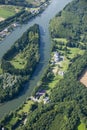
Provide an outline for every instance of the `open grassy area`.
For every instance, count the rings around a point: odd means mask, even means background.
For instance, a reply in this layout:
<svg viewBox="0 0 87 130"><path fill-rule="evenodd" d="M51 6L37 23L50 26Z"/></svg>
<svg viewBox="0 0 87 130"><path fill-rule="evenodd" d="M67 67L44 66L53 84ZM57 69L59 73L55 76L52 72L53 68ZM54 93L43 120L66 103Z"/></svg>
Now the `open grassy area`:
<svg viewBox="0 0 87 130"><path fill-rule="evenodd" d="M49 83L48 86L51 90L53 88L57 86L56 85L60 80L60 79L64 78L62 76L58 75L56 76L55 76L53 80L51 80L53 81Z"/></svg>
<svg viewBox="0 0 87 130"><path fill-rule="evenodd" d="M23 58L23 54L22 56L20 52L19 54L14 57L14 59L12 59L11 63L15 68L19 69L23 69L25 66L27 62L25 58L24 56Z"/></svg>
<svg viewBox="0 0 87 130"><path fill-rule="evenodd" d="M22 9L20 8L22 7L14 6L10 5L12 6L8 5L0 5L0 18L6 19L7 18L14 15L20 11Z"/></svg>
<svg viewBox="0 0 87 130"><path fill-rule="evenodd" d="M10 61L13 66L17 69L24 69L27 63L27 58L30 57L30 53L29 48L31 47L27 46L28 47L24 48L24 50L20 52Z"/></svg>
<svg viewBox="0 0 87 130"><path fill-rule="evenodd" d="M65 38L55 38L52 40L59 42L65 43L66 44L67 43L67 39Z"/></svg>
<svg viewBox="0 0 87 130"><path fill-rule="evenodd" d="M25 1L29 3L30 4L34 4L32 5L38 6L42 3L46 1L47 0L36 0L38 1L32 0L27 0Z"/></svg>
<svg viewBox="0 0 87 130"><path fill-rule="evenodd" d="M84 54L84 50L78 49L80 48L68 48L70 52L70 54L68 54L68 57L72 59L73 58L79 54L79 55L83 55Z"/></svg>
<svg viewBox="0 0 87 130"><path fill-rule="evenodd" d="M69 60L65 57L64 56L64 61L61 62L61 66L62 66L60 69L60 70L65 72L68 68L69 62Z"/></svg>
<svg viewBox="0 0 87 130"><path fill-rule="evenodd" d="M78 130L87 130L87 129L84 123L82 123L78 126Z"/></svg>
<svg viewBox="0 0 87 130"><path fill-rule="evenodd" d="M13 118L10 120L10 122L5 126L10 130L11 130L11 126L12 126L20 119L17 117Z"/></svg>
<svg viewBox="0 0 87 130"><path fill-rule="evenodd" d="M28 100L28 102L27 100L25 104L23 104L23 108L22 106L17 113L20 114L24 113L28 113L30 109L32 104L34 104L34 102L30 100Z"/></svg>

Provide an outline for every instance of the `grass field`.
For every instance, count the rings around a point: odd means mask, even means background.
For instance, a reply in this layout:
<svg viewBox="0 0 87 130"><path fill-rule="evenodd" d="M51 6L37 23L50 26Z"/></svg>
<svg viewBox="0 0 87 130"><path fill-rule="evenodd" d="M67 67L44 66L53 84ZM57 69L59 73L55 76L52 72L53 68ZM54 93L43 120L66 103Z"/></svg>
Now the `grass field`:
<svg viewBox="0 0 87 130"><path fill-rule="evenodd" d="M65 38L55 38L52 40L59 42L65 43L66 44L67 43L67 39Z"/></svg>
<svg viewBox="0 0 87 130"><path fill-rule="evenodd" d="M12 126L20 119L17 117L13 118L12 118L6 126L6 128L9 128L7 129L11 130L11 126Z"/></svg>
<svg viewBox="0 0 87 130"><path fill-rule="evenodd" d="M27 0L25 1L29 3L30 4L34 4L32 5L38 6L42 3L46 1L47 0L36 0L38 1L32 0Z"/></svg>
<svg viewBox="0 0 87 130"><path fill-rule="evenodd" d="M27 58L31 57L30 56L30 46L26 46L26 48L24 48L24 50L20 52L10 61L13 66L17 69L24 69L27 63Z"/></svg>
<svg viewBox="0 0 87 130"><path fill-rule="evenodd" d="M12 59L11 63L15 68L19 69L23 69L25 66L27 62L25 58L26 57L22 57L24 56L20 53L13 58L15 59Z"/></svg>
<svg viewBox="0 0 87 130"><path fill-rule="evenodd" d="M14 15L19 12L22 8L17 6L4 5L0 5L0 18L6 19L7 18Z"/></svg>
<svg viewBox="0 0 87 130"><path fill-rule="evenodd" d="M87 130L87 129L84 123L82 123L78 126L78 130Z"/></svg>
<svg viewBox="0 0 87 130"><path fill-rule="evenodd" d="M58 75L55 77L54 78L52 81L52 82L49 83L48 86L51 90L53 88L56 87L56 83L57 85L60 80L60 79L64 78L62 76Z"/></svg>
<svg viewBox="0 0 87 130"><path fill-rule="evenodd" d="M70 52L70 54L68 54L69 58L74 58L74 57L78 55L76 54L83 55L84 54L84 50L82 50L78 48L68 48Z"/></svg>
<svg viewBox="0 0 87 130"><path fill-rule="evenodd" d="M24 111L24 113L28 113L30 109L32 104L34 104L34 102L30 100L28 101L26 101L26 102L20 110L19 108L18 114L22 114Z"/></svg>

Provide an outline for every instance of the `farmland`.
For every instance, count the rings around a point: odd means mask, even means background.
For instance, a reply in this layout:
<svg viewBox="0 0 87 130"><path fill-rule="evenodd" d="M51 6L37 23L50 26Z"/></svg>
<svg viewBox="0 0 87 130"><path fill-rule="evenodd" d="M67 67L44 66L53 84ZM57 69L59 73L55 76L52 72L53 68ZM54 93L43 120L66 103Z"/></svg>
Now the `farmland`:
<svg viewBox="0 0 87 130"><path fill-rule="evenodd" d="M0 21L5 19L9 17L14 15L19 12L22 8L17 6L4 5L0 5Z"/></svg>

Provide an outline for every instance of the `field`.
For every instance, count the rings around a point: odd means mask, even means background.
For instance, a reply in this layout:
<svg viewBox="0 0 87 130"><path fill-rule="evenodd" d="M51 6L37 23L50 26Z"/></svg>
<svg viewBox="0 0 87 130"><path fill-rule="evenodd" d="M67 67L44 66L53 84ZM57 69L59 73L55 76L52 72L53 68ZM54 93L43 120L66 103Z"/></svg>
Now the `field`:
<svg viewBox="0 0 87 130"><path fill-rule="evenodd" d="M19 109L20 110L16 113L21 114L24 112L24 113L28 113L32 104L34 104L34 102L33 102L29 100L30 101L26 101L25 105L24 103L23 106Z"/></svg>
<svg viewBox="0 0 87 130"><path fill-rule="evenodd" d="M62 76L58 75L55 77L54 78L52 81L52 82L49 83L48 86L50 89L54 88L56 85L56 83L57 85L60 80L60 79L64 78Z"/></svg>
<svg viewBox="0 0 87 130"><path fill-rule="evenodd" d="M80 79L80 82L86 86L87 88L87 70L86 70Z"/></svg>
<svg viewBox="0 0 87 130"><path fill-rule="evenodd" d="M17 69L24 69L27 63L27 57L30 57L30 53L29 48L31 47L27 46L24 50L20 52L10 61L13 66Z"/></svg>
<svg viewBox="0 0 87 130"><path fill-rule="evenodd" d="M82 50L78 48L70 48L68 47L70 54L68 54L68 57L72 59L73 58L79 54L79 55L83 55L84 54L84 50Z"/></svg>
<svg viewBox="0 0 87 130"><path fill-rule="evenodd" d="M87 130L87 129L84 123L82 123L78 126L78 130Z"/></svg>
<svg viewBox="0 0 87 130"><path fill-rule="evenodd" d="M0 21L5 19L9 17L14 15L19 12L22 8L17 6L4 5L0 5Z"/></svg>
<svg viewBox="0 0 87 130"><path fill-rule="evenodd" d="M25 66L27 62L24 56L23 58L21 54L19 54L15 56L13 60L12 58L11 64L16 68L19 69L23 69Z"/></svg>
<svg viewBox="0 0 87 130"><path fill-rule="evenodd" d="M42 3L46 1L47 0L36 0L38 1L32 0L27 0L25 1L29 3L30 4L34 4L32 5L38 6Z"/></svg>
<svg viewBox="0 0 87 130"><path fill-rule="evenodd" d="M54 41L59 42L66 44L67 43L67 39L65 38L54 38Z"/></svg>

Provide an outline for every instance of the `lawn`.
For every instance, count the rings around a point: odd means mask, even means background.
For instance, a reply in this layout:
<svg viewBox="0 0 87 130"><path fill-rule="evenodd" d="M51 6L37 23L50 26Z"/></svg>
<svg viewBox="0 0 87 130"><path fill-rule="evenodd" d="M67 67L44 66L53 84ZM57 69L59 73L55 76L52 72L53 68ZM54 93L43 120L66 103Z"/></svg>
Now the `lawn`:
<svg viewBox="0 0 87 130"><path fill-rule="evenodd" d="M74 58L74 57L78 55L76 54L83 55L84 52L85 51L78 48L68 48L70 52L70 54L68 54L69 58Z"/></svg>
<svg viewBox="0 0 87 130"><path fill-rule="evenodd" d="M60 70L65 72L68 68L68 66L70 61L65 57L64 56L64 61L61 62L61 66L62 66Z"/></svg>
<svg viewBox="0 0 87 130"><path fill-rule="evenodd" d="M7 18L14 15L19 12L22 8L17 6L4 5L0 5L0 18L6 19Z"/></svg>
<svg viewBox="0 0 87 130"><path fill-rule="evenodd" d="M11 64L17 69L24 69L26 66L27 62L30 58L31 57L31 53L33 46L30 47L28 44L24 49L14 56L10 61Z"/></svg>
<svg viewBox="0 0 87 130"><path fill-rule="evenodd" d="M62 80L62 76L58 75L55 77L54 78L52 81L52 82L49 83L48 86L51 90L53 88L57 86L56 85L60 80L61 78Z"/></svg>
<svg viewBox="0 0 87 130"><path fill-rule="evenodd" d="M17 69L24 69L27 63L27 58L31 55L29 54L30 50L29 52L29 47L28 45L25 49L24 47L24 50L20 52L14 57L12 57L14 58L10 61L13 66Z"/></svg>
<svg viewBox="0 0 87 130"><path fill-rule="evenodd" d="M59 42L61 42L65 44L67 43L67 39L65 38L55 38L52 40Z"/></svg>
<svg viewBox="0 0 87 130"><path fill-rule="evenodd" d="M11 62L11 63L15 68L19 69L23 69L25 66L27 62L25 58L25 57L22 56L20 52L19 54L14 57Z"/></svg>
<svg viewBox="0 0 87 130"><path fill-rule="evenodd" d="M78 130L87 130L87 129L84 123L82 123L78 126Z"/></svg>
<svg viewBox="0 0 87 130"><path fill-rule="evenodd" d="M6 126L6 128L9 128L7 129L11 130L11 125L12 127L15 123L16 125L16 121L17 123L19 119L18 117L13 117Z"/></svg>
<svg viewBox="0 0 87 130"><path fill-rule="evenodd" d="M18 114L27 113L28 113L30 109L32 104L34 104L34 102L30 100L28 102L27 100L25 104L23 104L23 106L20 110L19 108Z"/></svg>
<svg viewBox="0 0 87 130"><path fill-rule="evenodd" d="M38 6L42 3L46 1L47 0L36 0L38 1L32 0L27 0L25 1L29 3L30 4L34 4L32 5Z"/></svg>

